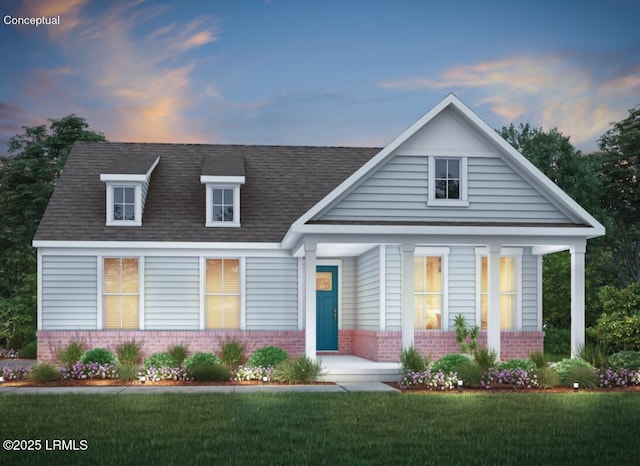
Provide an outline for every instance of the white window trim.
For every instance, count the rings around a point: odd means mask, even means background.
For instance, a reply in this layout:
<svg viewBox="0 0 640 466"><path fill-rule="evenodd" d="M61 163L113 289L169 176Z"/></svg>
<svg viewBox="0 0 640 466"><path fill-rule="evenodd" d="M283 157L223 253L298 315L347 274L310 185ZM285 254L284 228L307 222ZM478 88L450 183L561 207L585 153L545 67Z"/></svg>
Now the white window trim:
<svg viewBox="0 0 640 466"><path fill-rule="evenodd" d="M468 194L468 156L439 156L435 155L428 157L428 195L427 206L445 207L469 207ZM435 166L436 159L457 159L461 161L460 168L460 199L436 199L435 184L435 175L436 171Z"/></svg>
<svg viewBox="0 0 640 466"><path fill-rule="evenodd" d="M414 259L417 257L441 257L442 292L441 329L420 329L415 331L433 332L436 331L445 331L449 329L449 260L450 248L446 247L428 247L416 246L414 253ZM414 297L416 293L414 289Z"/></svg>
<svg viewBox="0 0 640 466"><path fill-rule="evenodd" d="M209 331L233 331L233 329L213 329L207 328L206 315L206 297L209 295L232 295L228 293L206 293L206 261L210 259L214 260L219 259L224 260L235 259L239 259L239 278L240 282L239 299L240 312L239 321L239 330L243 331L246 330L246 257L209 256L201 257L199 265L200 271L199 288L200 286L199 325L199 329Z"/></svg>
<svg viewBox="0 0 640 466"><path fill-rule="evenodd" d="M206 183L206 227L240 227L240 184L224 183ZM215 221L213 218L213 189L229 189L233 189L233 221Z"/></svg>
<svg viewBox="0 0 640 466"><path fill-rule="evenodd" d="M107 226L142 226L142 187L140 183L111 182L107 182L106 187L106 203L107 207L106 218L106 222ZM134 188L134 201L135 205L134 214L134 220L114 220L114 188Z"/></svg>
<svg viewBox="0 0 640 466"><path fill-rule="evenodd" d="M514 328L509 330L516 331L522 331L522 305L523 301L522 268L522 264L523 248L509 247L502 247L500 257L511 257L515 258L515 305ZM482 280L482 257L488 257L488 251L486 247L475 247L476 263L476 321L475 325L481 326L481 312Z"/></svg>

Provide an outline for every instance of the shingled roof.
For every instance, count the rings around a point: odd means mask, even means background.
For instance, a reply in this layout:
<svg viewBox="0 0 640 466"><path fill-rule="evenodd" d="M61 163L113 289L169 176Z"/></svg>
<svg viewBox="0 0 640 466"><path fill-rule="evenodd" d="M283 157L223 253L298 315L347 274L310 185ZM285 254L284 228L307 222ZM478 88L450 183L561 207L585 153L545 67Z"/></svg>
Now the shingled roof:
<svg viewBox="0 0 640 466"><path fill-rule="evenodd" d="M34 241L150 241L185 242L280 242L294 221L376 154L379 148L219 145L77 142L73 147L36 234ZM139 167L158 156L161 160L152 175L144 210L142 226L106 226L106 184L100 181L101 174L114 172L114 167ZM205 227L205 187L200 181L200 174L211 171L212 162L224 161L225 174L243 169L246 182L241 188L241 226L237 228Z"/></svg>

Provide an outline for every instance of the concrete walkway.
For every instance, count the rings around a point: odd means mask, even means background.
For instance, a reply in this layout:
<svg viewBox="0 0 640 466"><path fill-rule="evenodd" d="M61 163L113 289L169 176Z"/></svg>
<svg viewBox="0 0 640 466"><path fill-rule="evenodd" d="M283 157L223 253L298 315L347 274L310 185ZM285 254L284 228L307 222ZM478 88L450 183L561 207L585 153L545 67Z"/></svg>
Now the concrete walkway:
<svg viewBox="0 0 640 466"><path fill-rule="evenodd" d="M40 395L63 394L111 395L128 394L202 393L330 393L371 392L381 392L400 393L397 389L383 383L350 383L314 385L239 385L213 386L126 386L60 387L16 387L0 386L0 395Z"/></svg>

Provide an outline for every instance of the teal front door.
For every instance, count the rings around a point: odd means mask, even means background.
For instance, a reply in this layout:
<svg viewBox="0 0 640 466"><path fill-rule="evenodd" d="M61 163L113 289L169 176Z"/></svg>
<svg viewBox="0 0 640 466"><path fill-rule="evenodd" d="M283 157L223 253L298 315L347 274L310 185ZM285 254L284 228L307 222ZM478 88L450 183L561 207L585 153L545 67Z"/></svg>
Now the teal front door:
<svg viewBox="0 0 640 466"><path fill-rule="evenodd" d="M316 328L317 346L317 351L327 351L338 350L338 266L317 266L316 279L316 302L317 324Z"/></svg>

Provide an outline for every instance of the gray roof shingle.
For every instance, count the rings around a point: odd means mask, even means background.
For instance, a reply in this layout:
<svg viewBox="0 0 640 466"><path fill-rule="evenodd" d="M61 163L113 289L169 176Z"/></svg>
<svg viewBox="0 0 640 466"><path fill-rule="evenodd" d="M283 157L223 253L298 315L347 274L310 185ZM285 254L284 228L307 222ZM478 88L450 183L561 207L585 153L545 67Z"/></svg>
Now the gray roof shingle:
<svg viewBox="0 0 640 466"><path fill-rule="evenodd" d="M34 241L159 241L192 242L280 242L292 223L377 153L376 148L219 145L78 142L73 147L35 236ZM106 184L100 180L100 174L111 173L120 164L130 167L144 166L157 156L161 158L152 175L143 215L141 227L123 227L106 226ZM200 181L200 174L240 175L240 166L246 179L241 189L241 226L237 228L205 227L205 187ZM215 164L224 169L224 173L216 173Z"/></svg>

